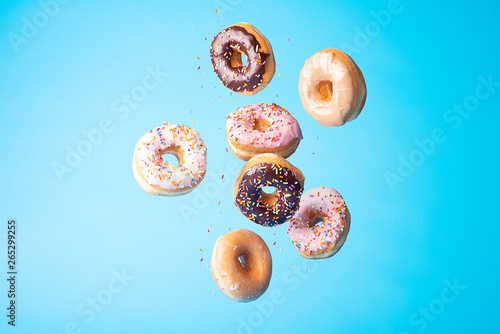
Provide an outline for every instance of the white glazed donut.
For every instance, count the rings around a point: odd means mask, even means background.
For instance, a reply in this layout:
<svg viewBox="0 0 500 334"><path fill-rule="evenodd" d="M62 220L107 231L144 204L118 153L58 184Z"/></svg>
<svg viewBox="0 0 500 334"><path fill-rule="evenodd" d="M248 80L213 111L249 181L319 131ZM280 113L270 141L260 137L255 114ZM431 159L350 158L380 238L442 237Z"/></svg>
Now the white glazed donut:
<svg viewBox="0 0 500 334"><path fill-rule="evenodd" d="M311 259L319 259L331 257L341 248L345 241L350 228L351 217L346 205L341 195L334 188L318 187L309 190L302 195L299 205L299 209L289 221L288 234L297 250L303 257Z"/></svg>
<svg viewBox="0 0 500 334"><path fill-rule="evenodd" d="M133 162L133 170L135 178L140 186L146 191L154 195L172 196L183 195L193 190L201 181L206 173L207 157L207 150L199 133L185 125L178 125L166 122L162 126L151 130L139 139L134 151ZM172 154L176 156L179 162L179 166L174 166L170 163L162 159L162 154Z"/></svg>
<svg viewBox="0 0 500 334"><path fill-rule="evenodd" d="M361 71L350 56L339 50L331 48L317 52L308 59L307 59L300 73L299 82L299 91L304 108L316 121L322 125L330 127L342 125L357 118L363 108L366 98L366 85Z"/></svg>

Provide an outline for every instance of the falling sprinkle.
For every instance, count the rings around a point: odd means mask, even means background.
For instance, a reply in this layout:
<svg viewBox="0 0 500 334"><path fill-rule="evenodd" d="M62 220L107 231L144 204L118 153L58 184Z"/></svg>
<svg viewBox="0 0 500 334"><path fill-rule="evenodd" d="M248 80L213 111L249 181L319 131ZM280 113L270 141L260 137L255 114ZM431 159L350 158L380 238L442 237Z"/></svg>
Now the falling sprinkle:
<svg viewBox="0 0 500 334"><path fill-rule="evenodd" d="M220 205L220 199L218 202L218 205Z"/></svg>
<svg viewBox="0 0 500 334"><path fill-rule="evenodd" d="M192 26L192 29L196 28L194 27L196 26Z"/></svg>
<svg viewBox="0 0 500 334"><path fill-rule="evenodd" d="M215 12L216 14L218 11L218 9L216 9ZM214 292L214 294L215 294L215 293Z"/></svg>
<svg viewBox="0 0 500 334"><path fill-rule="evenodd" d="M200 262L204 261L203 260L203 258L201 258Z"/></svg>
<svg viewBox="0 0 500 334"><path fill-rule="evenodd" d="M216 292L214 292L213 295L214 297L216 294Z"/></svg>
<svg viewBox="0 0 500 334"><path fill-rule="evenodd" d="M194 121L192 121L193 126L194 125Z"/></svg>
<svg viewBox="0 0 500 334"><path fill-rule="evenodd" d="M287 280L289 277L288 275L285 279Z"/></svg>
<svg viewBox="0 0 500 334"><path fill-rule="evenodd" d="M222 174L222 179L224 179L224 174Z"/></svg>
<svg viewBox="0 0 500 334"><path fill-rule="evenodd" d="M200 251L203 252L203 251L200 247Z"/></svg>
<svg viewBox="0 0 500 334"><path fill-rule="evenodd" d="M229 228L229 231L231 231L231 228Z"/></svg>
<svg viewBox="0 0 500 334"><path fill-rule="evenodd" d="M199 59L201 58L197 57L198 60L201 60Z"/></svg>
<svg viewBox="0 0 500 334"><path fill-rule="evenodd" d="M276 242L274 242L273 245L276 245Z"/></svg>
<svg viewBox="0 0 500 334"><path fill-rule="evenodd" d="M282 250L282 248L280 248L280 253Z"/></svg>
<svg viewBox="0 0 500 334"><path fill-rule="evenodd" d="M280 79L281 78L281 74L279 74Z"/></svg>

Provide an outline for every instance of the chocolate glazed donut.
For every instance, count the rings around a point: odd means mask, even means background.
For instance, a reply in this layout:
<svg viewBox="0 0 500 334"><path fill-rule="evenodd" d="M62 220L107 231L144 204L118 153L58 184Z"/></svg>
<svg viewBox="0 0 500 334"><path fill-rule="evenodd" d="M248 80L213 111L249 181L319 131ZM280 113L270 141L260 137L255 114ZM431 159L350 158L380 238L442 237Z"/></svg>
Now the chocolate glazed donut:
<svg viewBox="0 0 500 334"><path fill-rule="evenodd" d="M297 209L303 191L304 183L304 177L301 171L279 156L274 154L269 153L259 155L254 157L247 162L236 179L234 191L234 195L235 203L239 210L249 219L260 225L272 227L283 223L289 219ZM277 189L271 194L264 193L262 187L266 186L271 186Z"/></svg>
<svg viewBox="0 0 500 334"><path fill-rule="evenodd" d="M218 34L214 39L211 45L211 57L214 70L225 86L238 93L246 95L253 95L266 87L273 77L275 70L275 62L272 48L268 40L254 27L247 23L240 23L228 27ZM246 55L248 63L243 65L241 57L242 53Z"/></svg>

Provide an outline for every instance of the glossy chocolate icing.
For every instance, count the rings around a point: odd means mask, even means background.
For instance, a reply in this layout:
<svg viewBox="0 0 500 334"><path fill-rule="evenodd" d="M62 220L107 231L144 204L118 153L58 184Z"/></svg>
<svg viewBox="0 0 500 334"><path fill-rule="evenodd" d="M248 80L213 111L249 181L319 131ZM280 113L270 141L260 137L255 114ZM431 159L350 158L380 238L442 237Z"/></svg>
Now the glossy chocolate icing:
<svg viewBox="0 0 500 334"><path fill-rule="evenodd" d="M235 203L242 213L248 218L256 223L266 226L273 226L281 224L288 220L298 208L298 206L303 189L303 185L299 182L295 174L287 168L274 164L257 163L242 176L235 199ZM271 186L276 188L277 201L273 205L269 205L262 200L262 187Z"/></svg>
<svg viewBox="0 0 500 334"><path fill-rule="evenodd" d="M211 45L211 57L214 70L225 86L237 92L243 92L241 91L251 92L261 84L263 79L262 76L265 72L265 63L270 54L260 51L261 47L254 35L250 34L247 30L239 26L230 26L218 34L214 39ZM248 63L235 67L231 66L231 60L234 52L243 52L247 57Z"/></svg>

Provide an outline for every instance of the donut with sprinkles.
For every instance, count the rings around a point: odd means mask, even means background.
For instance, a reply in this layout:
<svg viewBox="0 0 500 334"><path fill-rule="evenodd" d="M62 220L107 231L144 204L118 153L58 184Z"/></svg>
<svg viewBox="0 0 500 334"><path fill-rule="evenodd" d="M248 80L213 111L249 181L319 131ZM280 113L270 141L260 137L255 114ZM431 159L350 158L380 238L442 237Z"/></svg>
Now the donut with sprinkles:
<svg viewBox="0 0 500 334"><path fill-rule="evenodd" d="M175 196L186 194L196 188L205 176L207 164L207 151L204 142L199 133L188 126L165 122L162 126L152 129L139 139L134 151L133 160L133 170L136 181L145 191L154 195ZM176 166L163 159L163 154L173 154L180 163Z"/></svg>
<svg viewBox="0 0 500 334"><path fill-rule="evenodd" d="M298 122L287 110L276 104L271 104L261 103L259 104L252 104L238 109L229 115L226 121L226 132L229 145L235 155L244 160L248 160L256 155L264 153L273 153L286 158L295 152L302 138L302 133Z"/></svg>
<svg viewBox="0 0 500 334"><path fill-rule="evenodd" d="M254 222L261 225L271 227L284 223L291 217L298 207L300 198L303 191L305 178L300 170L278 155L270 153L266 153L254 157L245 164L236 179L233 193L235 204L242 214ZM275 191L269 195L261 189L267 186L274 187Z"/></svg>
<svg viewBox="0 0 500 334"><path fill-rule="evenodd" d="M331 257L337 253L345 242L350 228L351 220L351 216L343 198L335 189L326 187L317 187L304 192L300 200L299 208L290 220L288 228L288 234L298 252L304 257L310 259L319 259Z"/></svg>
<svg viewBox="0 0 500 334"><path fill-rule="evenodd" d="M254 95L263 89L268 85L275 73L275 61L273 51L271 45L265 36L261 33L255 27L248 23L243 22L238 24L232 25L217 34L211 44L211 59L214 71L225 86L235 92L244 95ZM243 64L242 57L243 53L246 57L247 61Z"/></svg>

